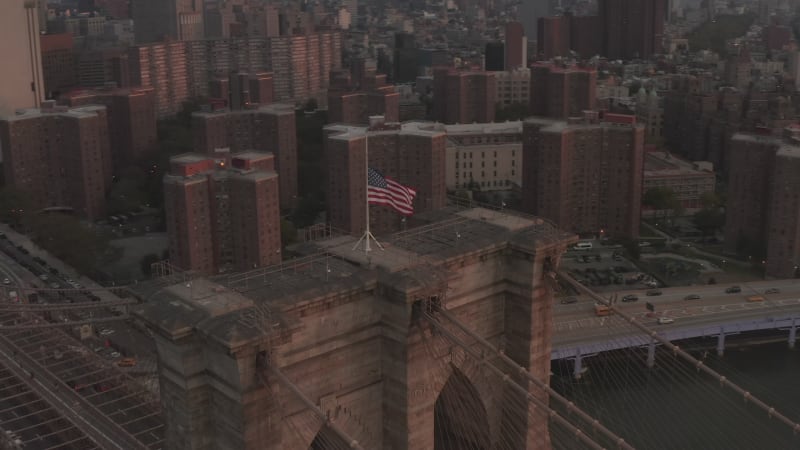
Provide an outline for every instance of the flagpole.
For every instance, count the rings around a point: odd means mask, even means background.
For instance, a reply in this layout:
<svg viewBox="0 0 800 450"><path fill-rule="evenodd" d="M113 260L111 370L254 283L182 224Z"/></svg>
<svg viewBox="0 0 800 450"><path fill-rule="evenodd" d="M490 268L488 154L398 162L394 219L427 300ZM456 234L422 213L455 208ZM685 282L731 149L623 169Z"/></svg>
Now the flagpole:
<svg viewBox="0 0 800 450"><path fill-rule="evenodd" d="M365 195L365 215L366 219L365 236L365 253L371 252L370 243L370 239L372 236L370 229L370 215L369 192L369 161L368 157L369 153L368 146L369 128L366 129L365 136L365 188L366 186Z"/></svg>
<svg viewBox="0 0 800 450"><path fill-rule="evenodd" d="M383 246L379 243L370 230L370 216L369 212L370 208L369 197L369 171L368 148L368 144L369 128L365 132L365 213L366 222L365 225L365 231L358 241L357 241L352 250L356 250L363 240L365 244L364 249L366 255L371 251L370 240L374 240L376 245L382 250L384 250Z"/></svg>

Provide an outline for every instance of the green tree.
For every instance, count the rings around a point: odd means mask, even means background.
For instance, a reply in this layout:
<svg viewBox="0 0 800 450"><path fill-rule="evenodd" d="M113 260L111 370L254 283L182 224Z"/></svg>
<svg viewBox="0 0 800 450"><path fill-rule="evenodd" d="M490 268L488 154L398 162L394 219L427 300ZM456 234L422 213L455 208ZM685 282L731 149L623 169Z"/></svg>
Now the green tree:
<svg viewBox="0 0 800 450"><path fill-rule="evenodd" d="M161 260L158 255L150 253L143 256L140 261L140 267L141 271L145 276L149 277L152 273L152 264L153 264Z"/></svg>
<svg viewBox="0 0 800 450"><path fill-rule="evenodd" d="M644 195L642 202L644 205L649 206L662 214L662 218L665 218L670 213L674 216L680 215L683 211L682 205L677 195L672 189L665 187L655 187L647 190Z"/></svg>
<svg viewBox="0 0 800 450"><path fill-rule="evenodd" d="M722 228L725 222L725 214L718 208L713 209L703 209L694 214L692 219L695 226L702 232L704 236L709 236L714 234L718 230Z"/></svg>
<svg viewBox="0 0 800 450"><path fill-rule="evenodd" d="M72 216L52 214L30 214L27 219L30 237L41 247L57 258L62 260L82 274L88 274L94 271L95 267L108 263L116 255L109 243L109 236L97 232L88 224L84 223Z"/></svg>
<svg viewBox="0 0 800 450"><path fill-rule="evenodd" d="M281 239L282 247L286 247L286 246L296 242L297 236L297 230L293 224L289 221L285 219L281 219Z"/></svg>
<svg viewBox="0 0 800 450"><path fill-rule="evenodd" d="M716 192L707 192L701 195L701 204L704 209L712 209L717 208L724 207L724 198Z"/></svg>
<svg viewBox="0 0 800 450"><path fill-rule="evenodd" d="M513 103L509 105L498 107L496 111L495 118L495 122L502 122L507 120L512 121L522 120L523 119L530 116L530 113L528 105L523 103Z"/></svg>
<svg viewBox="0 0 800 450"><path fill-rule="evenodd" d="M29 196L24 192L11 187L0 188L0 221L9 225L14 228L20 228L24 223L26 214L33 213Z"/></svg>
<svg viewBox="0 0 800 450"><path fill-rule="evenodd" d="M641 249L637 241L632 239L627 239L622 242L623 247L626 251L627 255L633 260L638 261L641 255Z"/></svg>

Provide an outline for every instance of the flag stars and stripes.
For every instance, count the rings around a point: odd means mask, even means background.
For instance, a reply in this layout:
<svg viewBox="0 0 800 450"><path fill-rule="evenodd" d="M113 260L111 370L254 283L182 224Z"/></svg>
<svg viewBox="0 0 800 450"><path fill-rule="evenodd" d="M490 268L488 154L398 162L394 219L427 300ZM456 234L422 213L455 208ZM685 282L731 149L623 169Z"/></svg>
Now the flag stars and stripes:
<svg viewBox="0 0 800 450"><path fill-rule="evenodd" d="M416 195L416 191L412 188L403 185L389 178L382 175L376 170L368 168L368 203L374 205L383 205L391 207L401 214L408 216L413 214L413 200Z"/></svg>

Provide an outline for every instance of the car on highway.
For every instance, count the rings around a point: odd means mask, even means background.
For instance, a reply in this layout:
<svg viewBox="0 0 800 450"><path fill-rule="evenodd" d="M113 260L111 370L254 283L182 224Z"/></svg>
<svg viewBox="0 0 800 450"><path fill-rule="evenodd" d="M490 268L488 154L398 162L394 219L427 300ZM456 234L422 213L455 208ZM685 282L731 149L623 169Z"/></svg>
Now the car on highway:
<svg viewBox="0 0 800 450"><path fill-rule="evenodd" d="M684 300L697 300L701 299L701 296L697 294L691 294L684 297Z"/></svg>
<svg viewBox="0 0 800 450"><path fill-rule="evenodd" d="M3 280L3 284L5 285L9 285L11 282L9 278L4 278Z"/></svg>
<svg viewBox="0 0 800 450"><path fill-rule="evenodd" d="M657 289L653 289L646 291L646 295L649 296L658 296L662 295L662 291Z"/></svg>
<svg viewBox="0 0 800 450"><path fill-rule="evenodd" d="M628 294L630 295L625 295L622 299L623 302L633 302L638 301L638 296L637 296L634 294Z"/></svg>
<svg viewBox="0 0 800 450"><path fill-rule="evenodd" d="M776 288L770 288L766 290L765 289L765 294L776 294L780 293L780 289Z"/></svg>
<svg viewBox="0 0 800 450"><path fill-rule="evenodd" d="M747 301L748 302L761 302L765 301L765 298L763 296L759 295L752 295L754 296L750 296L746 299Z"/></svg>
<svg viewBox="0 0 800 450"><path fill-rule="evenodd" d="M568 297L563 299L559 302L562 304L573 304L578 302L578 299L575 297Z"/></svg>
<svg viewBox="0 0 800 450"><path fill-rule="evenodd" d="M669 324L674 323L675 320L673 318L665 317L660 317L657 322L659 324Z"/></svg>
<svg viewBox="0 0 800 450"><path fill-rule="evenodd" d="M43 281L47 281L49 279L48 275L44 274L40 274L42 275L39 275L39 278Z"/></svg>
<svg viewBox="0 0 800 450"><path fill-rule="evenodd" d="M132 367L136 365L136 360L137 359L128 357L129 358L124 358L120 360L117 364L119 367Z"/></svg>
<svg viewBox="0 0 800 450"><path fill-rule="evenodd" d="M739 286L731 286L725 289L725 293L731 294L732 293L740 293L741 291L741 287Z"/></svg>

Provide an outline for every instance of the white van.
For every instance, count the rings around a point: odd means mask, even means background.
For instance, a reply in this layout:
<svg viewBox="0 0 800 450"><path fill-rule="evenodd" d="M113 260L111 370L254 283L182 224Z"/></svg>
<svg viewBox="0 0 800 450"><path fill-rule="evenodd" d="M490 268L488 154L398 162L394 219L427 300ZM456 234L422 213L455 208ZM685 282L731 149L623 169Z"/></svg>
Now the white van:
<svg viewBox="0 0 800 450"><path fill-rule="evenodd" d="M578 242L574 247L575 250L590 250L594 247L593 246L591 242Z"/></svg>

